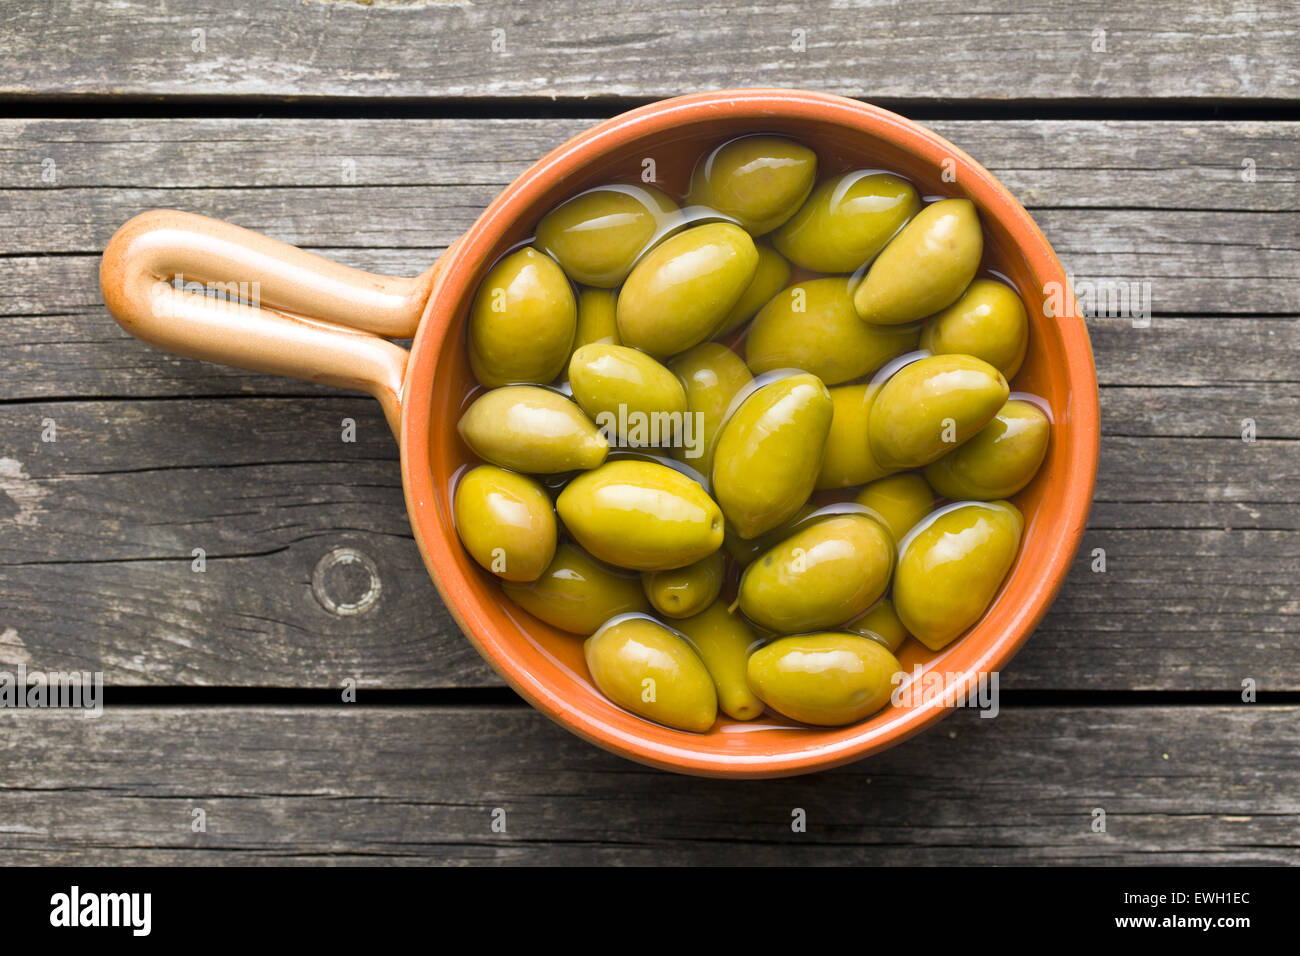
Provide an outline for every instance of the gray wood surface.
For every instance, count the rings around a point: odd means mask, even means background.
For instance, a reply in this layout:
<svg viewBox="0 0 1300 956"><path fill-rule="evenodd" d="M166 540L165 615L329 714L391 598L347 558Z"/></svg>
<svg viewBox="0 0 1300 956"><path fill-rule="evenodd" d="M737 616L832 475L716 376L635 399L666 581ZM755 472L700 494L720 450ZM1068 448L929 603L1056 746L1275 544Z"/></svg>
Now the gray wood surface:
<svg viewBox="0 0 1300 956"><path fill-rule="evenodd" d="M0 663L103 669L113 683L299 686L333 686L350 676L369 686L441 687L497 685L443 610L410 539L394 446L377 408L367 398L282 398L0 404L0 429L10 440L0 464L0 506L10 511L0 569L0 605L8 642L0 641ZM1135 414L1125 428L1138 436L1106 438L1092 525L1064 590L1040 631L1010 669L1007 686L1109 689L1232 690L1247 676L1274 690L1300 688L1295 571L1300 565L1295 437L1245 444L1235 435L1198 435L1199 421L1189 416L1184 436L1164 437ZM384 587L381 602L364 615L343 619L327 612L309 590L311 570L334 547L356 547L375 560ZM358 422L356 443L340 442L340 422L347 416ZM1107 572L1091 571L1093 548L1106 549ZM1137 390L1136 401L1163 401L1164 389ZM58 441L41 442L42 421L55 421ZM192 571L192 549L206 551L206 572Z"/></svg>
<svg viewBox="0 0 1300 956"><path fill-rule="evenodd" d="M46 296L31 296L31 284L65 290L56 301L97 306L93 258L121 222L143 209L170 206L222 217L373 270L417 274L476 217L501 188L550 148L589 125L589 121L497 121L455 120L335 121L325 134L320 121L238 120L10 121L0 122L0 195L14 210L0 252L16 256L17 288L0 291L5 314L36 306L42 314L60 311ZM1296 230L1296 123L974 122L930 123L989 167L1029 208L1077 279L1150 281L1153 310L1166 315L1293 313L1300 299ZM1252 162L1253 183L1242 180L1246 160ZM53 253L59 260L30 258Z"/></svg>
<svg viewBox="0 0 1300 956"><path fill-rule="evenodd" d="M333 121L130 119L0 121L0 191L16 214L0 237L8 281L0 286L1 515L10 517L0 564L0 665L28 660L49 668L95 665L120 685L335 686L346 675L375 688L498 686L499 682L456 631L431 588L410 537L392 440L369 399L167 356L137 343L111 323L98 298L95 251L129 215L158 204L221 215L367 268L407 273L423 268L519 170L588 121L471 120ZM1275 690L1300 688L1294 579L1300 523L1300 381L1289 358L1299 345L1295 167L1300 124L1237 122L962 121L931 124L991 167L1029 206L1076 275L1150 278L1157 314L1148 330L1119 319L1089 319L1103 397L1103 458L1089 537L1059 602L1007 677L1007 686L1040 689L1232 690L1246 675ZM327 613L307 586L317 560L341 546L357 547L377 562L385 594L373 611L348 621ZM356 443L339 440L345 416L359 423ZM1239 440L1245 417L1256 419L1259 441ZM1091 551L1106 549L1107 573L1091 572ZM207 572L190 570L195 547L208 553ZM58 442L41 442L42 421L56 422ZM1241 180L1241 158L1254 159L1256 182ZM46 158L55 163L55 183L40 181ZM348 160L357 183L341 182Z"/></svg>
<svg viewBox="0 0 1300 956"><path fill-rule="evenodd" d="M927 734L864 762L813 777L741 782L685 778L642 768L586 745L525 707L370 708L360 705L329 707L110 708L98 721L47 712L0 716L7 776L0 788L0 849L7 862L224 864L295 863L878 864L1000 864L1054 861L1161 864L1300 863L1300 740L1297 708L1245 704L1217 707L1007 708L992 720L959 710ZM791 830L796 808L806 811L806 833ZM1094 809L1105 811L1105 833L1093 832ZM194 810L204 810L206 832L193 832ZM491 829L497 809L504 811L505 833Z"/></svg>
<svg viewBox="0 0 1300 956"><path fill-rule="evenodd" d="M885 4L856 0L832 4L732 3L723 6L678 0L647 4L547 0L543 2L387 0L379 3L272 0L238 9L206 0L173 0L160 8L131 3L98 6L90 17L72 0L7 5L0 25L0 92L93 96L131 94L147 96L527 98L544 102L620 96L658 97L686 90L739 86L797 86L865 97L898 99L1067 100L1296 99L1298 74L1294 54L1295 6L1282 0L1110 3L1099 0L1040 0L1012 5L931 0Z"/></svg>
<svg viewBox="0 0 1300 956"><path fill-rule="evenodd" d="M102 718L0 710L0 852L8 863L734 863L1300 863L1300 599L1300 256L1298 7L1278 0L1123 3L1043 0L1009 6L951 1L705 4L280 0L237 6L197 1L98 3L0 4L0 669L100 669L109 685ZM1089 532L1058 602L1003 677L1004 711L992 721L965 711L876 759L814 777L740 784L678 777L630 764L577 740L509 696L449 620L424 572L406 520L395 446L371 399L166 356L124 335L108 317L97 294L98 254L116 226L142 210L164 205L219 216L376 272L418 273L530 162L591 123L645 100L701 89L760 84L824 89L944 119L926 123L980 160L1026 204L1077 279L1150 282L1152 327L1090 317L1104 417L1101 468ZM327 612L310 587L317 561L344 546L372 558L384 589L373 610L349 619ZM322 704L347 679L361 687L358 704ZM1261 703L1236 703L1245 679L1258 685ZM327 589L344 600L357 581L334 578ZM794 808L808 812L807 833L790 831ZM342 419L357 421L357 441L340 441ZM1240 441L1244 418L1256 422L1257 441ZM1093 549L1105 549L1106 573L1091 570ZM1106 833L1093 832L1094 809L1106 811Z"/></svg>

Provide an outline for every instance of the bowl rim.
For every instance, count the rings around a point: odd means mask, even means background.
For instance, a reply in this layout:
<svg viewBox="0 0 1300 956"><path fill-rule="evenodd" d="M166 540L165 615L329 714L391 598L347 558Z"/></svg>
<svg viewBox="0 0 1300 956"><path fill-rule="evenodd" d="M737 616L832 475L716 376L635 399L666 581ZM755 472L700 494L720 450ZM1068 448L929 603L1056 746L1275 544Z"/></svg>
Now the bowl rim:
<svg viewBox="0 0 1300 956"><path fill-rule="evenodd" d="M1015 240L1032 273L1069 291L1068 276L1045 236L1021 204L984 167L938 134L887 110L838 95L791 89L747 88L691 94L648 104L594 125L541 157L502 191L436 264L436 277L413 344L403 391L399 435L403 486L411 525L425 566L454 620L481 655L516 692L548 717L589 742L633 761L676 772L702 776L756 778L786 776L831 768L878 753L933 725L951 710L941 700L902 711L894 721L870 733L787 754L706 754L627 733L578 708L512 658L509 643L474 599L452 553L451 535L437 519L429 456L434 374L450 323L479 266L524 211L557 181L589 166L593 153L616 148L632 137L671 133L679 124L711 119L801 119L841 125L855 134L879 137L939 167L943 159L954 159L964 189L982 211L990 211ZM1099 453L1099 407L1092 350L1084 321L1057 321L1069 375L1075 439L1069 444L1064 504L1046 564L1040 567L1002 628L963 672L968 675L998 669L1020 649L1047 611L1063 583L1082 540L1092 500ZM1086 368L1088 380L1073 381ZM664 730L648 723L651 734Z"/></svg>

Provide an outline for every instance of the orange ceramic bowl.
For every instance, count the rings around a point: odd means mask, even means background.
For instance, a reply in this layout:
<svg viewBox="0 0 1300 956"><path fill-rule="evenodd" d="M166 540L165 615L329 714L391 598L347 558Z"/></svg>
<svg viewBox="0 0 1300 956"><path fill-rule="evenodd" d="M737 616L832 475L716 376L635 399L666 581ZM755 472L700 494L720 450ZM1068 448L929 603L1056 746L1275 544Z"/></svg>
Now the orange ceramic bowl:
<svg viewBox="0 0 1300 956"><path fill-rule="evenodd" d="M722 777L769 777L810 772L859 759L898 743L944 717L943 701L887 709L860 724L831 729L784 726L762 717L751 726L724 718L702 736L657 725L622 710L605 699L589 682L580 639L545 625L512 605L460 545L452 524L451 475L471 458L456 432L457 411L473 384L466 359L466 315L472 296L488 267L511 245L527 237L544 212L578 191L616 179L635 181L650 158L659 182L680 195L696 158L727 138L753 132L784 133L847 165L884 168L912 179L922 195L966 196L978 206L986 236L986 263L1013 282L1030 308L1031 328L1028 355L1012 387L1047 398L1056 423L1047 459L1033 483L1014 498L1027 517L1019 557L990 609L975 628L938 654L909 641L899 657L907 672L917 663L967 675L999 670L1030 636L1060 588L1080 542L1090 507L1098 458L1099 414L1094 362L1084 322L1078 318L1048 318L1036 305L1068 288L1064 269L1030 215L990 173L952 144L900 116L850 99L804 91L752 89L714 92L671 99L620 115L569 141L534 164L496 199L462 238L436 283L412 350L401 427L402 469L410 518L427 568L460 626L502 677L539 710L586 740L636 761L679 772Z"/></svg>
<svg viewBox="0 0 1300 956"><path fill-rule="evenodd" d="M428 571L461 628L499 675L543 713L592 743L636 761L677 772L724 777L773 777L827 768L876 753L931 725L947 712L942 699L906 701L856 725L830 729L805 727L766 717L747 724L722 719L705 735L682 732L648 722L611 704L589 682L580 639L547 626L513 605L460 545L452 520L451 477L472 458L456 432L458 413L472 387L465 336L468 308L481 278L501 253L529 236L542 214L580 190L611 181L637 181L652 160L655 181L681 195L696 159L727 138L755 132L786 134L816 149L827 168L882 168L911 178L923 196L966 196L979 209L985 233L985 263L1017 287L1029 310L1031 329L1027 358L1012 385L1049 401L1055 422L1047 458L1036 479L1014 499L1027 519L1020 555L987 614L970 632L937 654L909 640L899 656L908 673L917 663L965 679L1001 668L1032 633L1058 591L1080 543L1091 501L1098 455L1098 403L1094 364L1084 323L1076 316L1063 267L1027 212L988 172L949 142L895 114L842 97L801 91L751 89L689 95L638 109L602 123L546 155L509 186L433 267L416 279L391 279L352 270L223 222L171 211L145 213L123 226L104 251L100 282L108 308L132 334L177 353L371 391L380 401L400 441L402 474L410 519ZM179 272L202 279L254 279L267 309L236 305L214 310L211 298L171 289L170 278ZM383 337L404 338L415 332L410 356ZM1055 312L1039 307L1054 299Z"/></svg>

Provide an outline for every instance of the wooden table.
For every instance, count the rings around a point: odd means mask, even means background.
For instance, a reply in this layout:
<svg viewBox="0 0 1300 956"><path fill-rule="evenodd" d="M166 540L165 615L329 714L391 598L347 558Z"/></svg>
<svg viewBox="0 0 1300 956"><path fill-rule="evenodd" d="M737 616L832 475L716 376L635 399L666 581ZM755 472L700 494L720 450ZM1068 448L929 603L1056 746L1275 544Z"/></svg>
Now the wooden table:
<svg viewBox="0 0 1300 956"><path fill-rule="evenodd" d="M646 3L260 2L241 14L203 0L0 4L0 670L102 670L109 706L97 721L58 712L0 712L0 851L7 862L823 863L1296 862L1300 859L1300 262L1297 252L1298 8L1284 0L1108 2L736 4L708 11L692 0ZM922 120L982 161L1026 204L1077 279L1151 283L1152 322L1090 317L1104 412L1101 469L1090 527L1068 582L1040 630L1003 676L1002 715L987 721L966 710L891 752L825 775L758 783L711 782L652 771L595 750L546 721L508 692L457 631L425 575L406 520L394 443L371 399L170 357L128 338L110 319L97 293L98 252L124 219L159 205L219 216L376 272L418 273L531 161L598 118L680 91L747 85L791 85L861 97ZM377 604L362 615L333 615L312 590L313 569L343 547L368 555L383 587ZM337 566L321 587L335 603L358 597L360 565ZM794 809L806 810L807 832L791 830Z"/></svg>

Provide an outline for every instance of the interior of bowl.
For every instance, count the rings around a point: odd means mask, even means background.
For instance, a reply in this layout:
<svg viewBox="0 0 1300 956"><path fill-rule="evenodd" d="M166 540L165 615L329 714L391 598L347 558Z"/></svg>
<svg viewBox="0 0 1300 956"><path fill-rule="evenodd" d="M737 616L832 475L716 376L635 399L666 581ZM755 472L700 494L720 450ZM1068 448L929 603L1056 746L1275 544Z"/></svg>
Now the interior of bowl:
<svg viewBox="0 0 1300 956"><path fill-rule="evenodd" d="M944 715L943 701L914 699L852 726L826 729L801 726L770 714L746 723L722 717L708 734L695 734L662 727L617 708L590 684L579 638L547 626L511 603L459 545L451 518L451 476L474 458L458 437L456 421L473 384L466 352L466 314L476 286L494 259L529 236L543 213L574 193L604 183L638 181L652 159L656 184L680 197L696 159L720 143L738 135L763 132L789 135L817 150L823 171L877 167L907 176L924 196L966 196L978 206L987 238L982 273L995 272L1019 288L1032 322L1028 355L1011 388L1044 398L1055 424L1046 461L1034 481L1013 499L1027 519L1019 557L988 613L970 632L937 654L909 639L898 654L907 673L917 666L966 675L995 670L1024 642L1054 597L1080 540L1091 497L1097 450L1096 382L1086 334L1079 319L1048 318L1041 307L1052 282L1066 282L1059 263L1026 213L990 175L952 145L892 114L837 97L791 91L731 91L665 101L604 123L538 161L488 208L448 260L417 337L407 384L403 425L403 469L412 521L427 564L455 617L490 663L531 702L581 736L631 758L680 771L723 776L767 776L801 772L855 759L899 741Z"/></svg>

